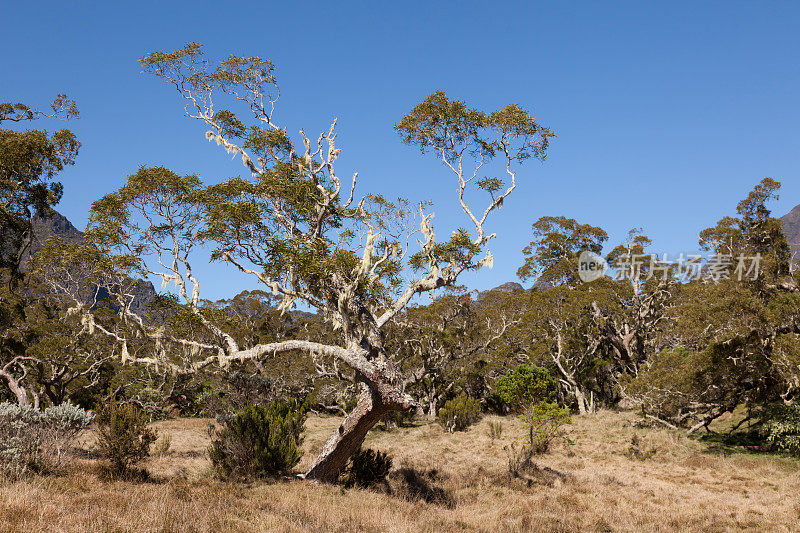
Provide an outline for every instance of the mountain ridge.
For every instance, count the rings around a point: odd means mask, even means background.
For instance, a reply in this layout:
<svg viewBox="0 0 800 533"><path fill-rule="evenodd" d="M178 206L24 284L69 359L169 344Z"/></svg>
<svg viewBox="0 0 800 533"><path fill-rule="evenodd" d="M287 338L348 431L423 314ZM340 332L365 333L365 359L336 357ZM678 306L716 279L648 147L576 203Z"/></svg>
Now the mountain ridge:
<svg viewBox="0 0 800 533"><path fill-rule="evenodd" d="M794 260L800 259L800 203L787 214L779 218L782 223L782 229L784 234L789 242L793 257Z"/></svg>
<svg viewBox="0 0 800 533"><path fill-rule="evenodd" d="M79 230L61 213L54 211L52 216L46 218L37 213L32 220L33 232L33 241L22 263L23 270L31 257L42 250L50 238L56 236L69 243L75 244L84 240L86 234ZM151 282L144 280L138 279L134 292L134 299L130 310L140 314L145 314L147 306L156 298L156 290ZM101 299L107 294L107 290L101 288L99 295Z"/></svg>

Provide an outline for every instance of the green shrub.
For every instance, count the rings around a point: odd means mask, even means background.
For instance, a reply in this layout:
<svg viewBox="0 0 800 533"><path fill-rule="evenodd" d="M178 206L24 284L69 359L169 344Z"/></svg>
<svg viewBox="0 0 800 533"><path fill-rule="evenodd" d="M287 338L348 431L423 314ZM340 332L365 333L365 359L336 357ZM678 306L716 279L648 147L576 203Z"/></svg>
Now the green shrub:
<svg viewBox="0 0 800 533"><path fill-rule="evenodd" d="M132 404L119 404L112 402L102 406L97 415L98 429L98 445L101 453L108 463L108 470L112 475L125 477L132 473L132 467L148 457L151 444L157 439L155 431L147 427L147 418L143 410Z"/></svg>
<svg viewBox="0 0 800 533"><path fill-rule="evenodd" d="M528 406L541 402L554 402L557 394L557 385L555 381L547 370L536 365L522 364L510 372L496 380L495 388L502 403L513 411L522 411Z"/></svg>
<svg viewBox="0 0 800 533"><path fill-rule="evenodd" d="M571 423L569 409L559 407L556 403L544 402L539 402L527 408L521 417L526 425L529 449L531 454L541 454L547 452L552 441L558 439L566 439L563 425Z"/></svg>
<svg viewBox="0 0 800 533"><path fill-rule="evenodd" d="M761 430L761 435L765 443L773 448L796 456L800 456L800 405L794 404L788 405L778 405L772 406L764 412L762 420L764 421Z"/></svg>
<svg viewBox="0 0 800 533"><path fill-rule="evenodd" d="M412 408L411 410L399 411L392 411L384 416L382 419L382 425L384 430L391 431L399 427L405 427L409 425L416 415L415 411Z"/></svg>
<svg viewBox="0 0 800 533"><path fill-rule="evenodd" d="M69 403L47 408L43 412L31 407L22 407L16 404L5 402L0 404L0 474L13 478L19 478L30 472L43 473L55 472L62 466L66 449L77 433L88 426L95 417L91 413Z"/></svg>
<svg viewBox="0 0 800 533"><path fill-rule="evenodd" d="M503 426L502 421L496 420L498 421L493 421L489 422L489 435L492 440L499 439L502 435L503 430Z"/></svg>
<svg viewBox="0 0 800 533"><path fill-rule="evenodd" d="M463 431L480 419L480 405L478 401L462 393L454 398L446 402L439 412L438 417L439 422L448 432L459 431Z"/></svg>
<svg viewBox="0 0 800 533"><path fill-rule="evenodd" d="M209 452L212 463L219 475L225 479L246 480L285 475L300 461L301 455L300 448L305 419L305 408L297 406L296 402L277 400L262 406L249 406L223 422L224 426L222 430L215 434Z"/></svg>
<svg viewBox="0 0 800 533"><path fill-rule="evenodd" d="M367 488L380 484L386 484L387 478L392 466L392 459L384 452L368 449L363 449L359 448L351 457L344 476L344 485L348 488L354 487Z"/></svg>

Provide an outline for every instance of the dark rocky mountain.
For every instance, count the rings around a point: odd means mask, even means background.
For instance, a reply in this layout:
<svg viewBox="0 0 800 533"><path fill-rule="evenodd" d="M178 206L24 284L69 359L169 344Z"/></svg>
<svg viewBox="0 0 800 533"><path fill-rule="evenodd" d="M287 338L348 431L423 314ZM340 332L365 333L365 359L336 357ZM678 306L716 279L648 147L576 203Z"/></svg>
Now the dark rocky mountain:
<svg viewBox="0 0 800 533"><path fill-rule="evenodd" d="M788 240L795 260L800 259L800 204L792 209L789 213L780 218L783 224L782 229Z"/></svg>
<svg viewBox="0 0 800 533"><path fill-rule="evenodd" d="M42 216L38 214L34 217L33 222L34 234L36 238L34 245L34 253L40 250L51 236L58 236L62 239L68 242L80 242L83 238L84 234L76 228L73 225L66 217L55 211L53 216L48 218Z"/></svg>
<svg viewBox="0 0 800 533"><path fill-rule="evenodd" d="M84 233L78 230L66 217L55 211L52 217L43 217L37 214L33 220L34 239L28 254L28 258L42 249L51 237L56 236L70 243L80 242L84 237ZM145 314L146 307L156 298L156 292L151 282L143 280L137 280L134 301L131 307L135 313ZM101 298L106 291L101 288L100 294Z"/></svg>
<svg viewBox="0 0 800 533"><path fill-rule="evenodd" d="M507 293L511 293L517 291L525 291L524 287L519 283L515 282L507 282L497 287L484 291L478 293L476 298L477 302L483 299L491 292L495 291Z"/></svg>
<svg viewBox="0 0 800 533"><path fill-rule="evenodd" d="M553 287L553 283L542 279L537 279L529 290L532 292L540 292L545 291Z"/></svg>

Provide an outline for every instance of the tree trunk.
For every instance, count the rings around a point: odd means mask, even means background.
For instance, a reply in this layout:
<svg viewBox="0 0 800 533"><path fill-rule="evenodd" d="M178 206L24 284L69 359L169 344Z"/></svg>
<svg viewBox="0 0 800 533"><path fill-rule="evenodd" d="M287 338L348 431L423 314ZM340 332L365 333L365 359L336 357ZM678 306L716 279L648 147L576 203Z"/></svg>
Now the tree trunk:
<svg viewBox="0 0 800 533"><path fill-rule="evenodd" d="M438 411L438 398L436 395L432 395L429 399L429 416L434 419L438 418L437 417Z"/></svg>
<svg viewBox="0 0 800 533"><path fill-rule="evenodd" d="M579 414L583 415L587 413L587 401L584 393L580 389L579 387L575 386L574 389L574 393L577 403Z"/></svg>
<svg viewBox="0 0 800 533"><path fill-rule="evenodd" d="M573 392L577 403L579 414L595 413L595 406L593 393L591 390L588 397L579 385L576 382L573 386Z"/></svg>
<svg viewBox="0 0 800 533"><path fill-rule="evenodd" d="M15 396L19 405L25 407L30 406L30 401L27 392L11 374L0 370L0 378L3 378L11 391Z"/></svg>
<svg viewBox="0 0 800 533"><path fill-rule="evenodd" d="M345 466L352 453L360 446L369 430L386 414L394 410L399 410L397 406L388 405L381 401L380 396L371 388L363 385L356 408L348 415L336 432L325 444L309 470L304 477L325 482L334 483Z"/></svg>

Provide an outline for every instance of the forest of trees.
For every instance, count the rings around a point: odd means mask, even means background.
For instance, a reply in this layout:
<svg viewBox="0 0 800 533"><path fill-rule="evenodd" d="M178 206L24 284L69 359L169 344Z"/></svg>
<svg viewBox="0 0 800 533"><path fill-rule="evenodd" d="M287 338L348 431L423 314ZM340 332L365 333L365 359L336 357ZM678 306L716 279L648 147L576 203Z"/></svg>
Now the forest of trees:
<svg viewBox="0 0 800 533"><path fill-rule="evenodd" d="M476 297L459 284L459 275L493 265L486 223L506 202L513 202L519 175L547 171L524 163L544 159L555 134L517 104L485 112L435 91L394 125L401 142L418 147L435 171L454 182L465 227L434 230L431 204L386 199L376 191L359 196L356 177L337 175L336 122L316 137L301 131L298 143L272 118L278 92L273 63L258 57L232 57L217 63L207 61L199 44L175 51L150 53L140 60L144 70L175 88L188 116L203 125L202 134L241 163L242 176L213 184L160 167L142 167L118 190L93 201L87 233L78 241L54 237L34 249L34 218L51 216L62 194L59 172L76 161L81 143L67 128L53 132L32 126L78 117L78 106L63 94L45 112L21 103L0 103L0 400L40 409L70 403L92 410L111 401L143 408L150 417L219 415L277 399L293 399L314 411L344 415L342 426L332 435L304 477L333 482L375 424L400 424L411 415L437 417L448 401L469 396L487 413L515 410L496 383L524 365L544 371L554 382L553 402L587 417L600 408L637 409L645 422L693 433L706 431L721 416L738 411L763 444L799 452L800 422L800 280L780 221L769 211L781 185L770 177L757 182L727 216L698 235L709 260L691 265L657 259L639 219L623 243L610 243L605 229L563 215L531 219L531 240L517 273L522 281L536 281L533 290L491 291ZM201 250L252 279L251 289L217 302L204 299L195 266ZM601 256L613 267L609 274L589 283L579 280L579 257L585 250ZM138 308L141 279L162 280L161 292L143 309Z"/></svg>

